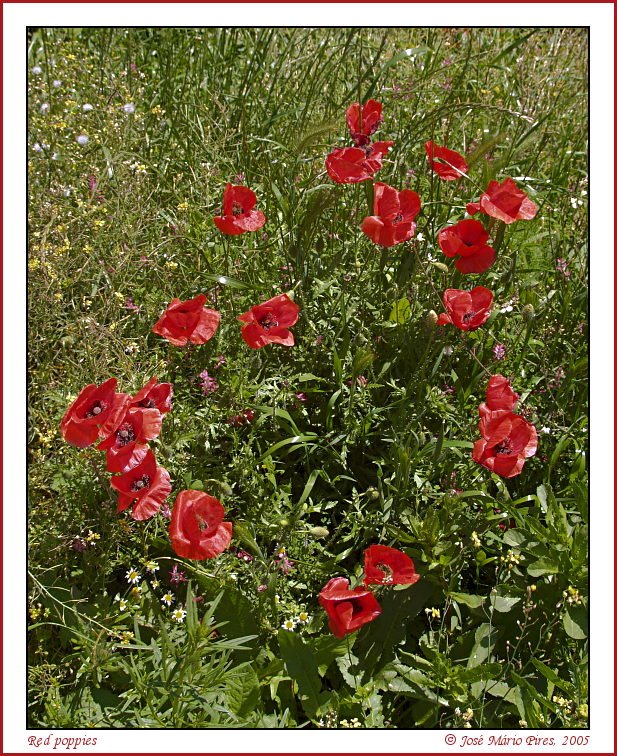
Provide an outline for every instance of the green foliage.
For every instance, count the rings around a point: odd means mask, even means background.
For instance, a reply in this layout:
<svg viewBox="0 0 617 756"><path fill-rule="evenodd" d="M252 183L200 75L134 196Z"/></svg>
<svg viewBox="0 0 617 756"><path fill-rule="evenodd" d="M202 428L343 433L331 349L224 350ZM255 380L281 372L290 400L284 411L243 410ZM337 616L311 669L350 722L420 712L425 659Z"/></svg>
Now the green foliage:
<svg viewBox="0 0 617 756"><path fill-rule="evenodd" d="M33 727L224 727L517 728L586 727L588 690L587 301L586 29L309 29L39 28L30 40L29 78L29 494L29 725ZM135 392L153 375L174 385L173 407L152 447L174 482L169 506L184 487L220 497L234 529L233 549L202 563L174 558L163 513L143 523L118 512L101 451L68 447L58 434L59 421L80 389L114 375L125 392ZM380 250L358 228L373 209L371 185L334 185L324 171L325 154L348 143L344 113L349 103L373 97L385 105L378 137L395 143L376 179L419 193L423 204L411 242ZM536 220L489 226L497 263L481 276L461 276L436 244L438 230L464 217L465 203L477 199L490 180L512 176L540 208ZM422 579L413 586L376 589L383 614L358 632L339 640L330 633L317 596L329 578L341 574L360 584L363 551L374 543L390 544L411 556ZM497 372L509 377L520 396L518 409L539 431L538 451L517 478L501 479L470 459L487 379ZM178 350L150 331L171 298L186 299L202 292L223 317L215 337L205 346ZM254 304L285 291L301 306L294 347L246 348L236 318ZM482 329L469 333L435 325L444 289L485 285L495 293L494 313ZM213 225L227 181L251 186L268 221L260 232L225 238ZM428 138L468 155L469 178L443 183L428 169L423 144ZM205 397L197 377L206 368L219 386ZM230 422L247 408L255 412L252 423ZM136 584L126 582L131 567L140 575Z"/></svg>

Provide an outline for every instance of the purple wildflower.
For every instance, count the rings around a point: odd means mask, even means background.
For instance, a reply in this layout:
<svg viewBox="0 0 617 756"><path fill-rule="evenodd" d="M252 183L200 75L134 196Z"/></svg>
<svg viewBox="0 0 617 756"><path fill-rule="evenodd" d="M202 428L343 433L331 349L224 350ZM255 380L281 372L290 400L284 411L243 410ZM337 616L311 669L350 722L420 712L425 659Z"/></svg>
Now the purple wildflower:
<svg viewBox="0 0 617 756"><path fill-rule="evenodd" d="M247 552L242 550L237 552L237 557L247 563L252 561L253 557Z"/></svg>
<svg viewBox="0 0 617 756"><path fill-rule="evenodd" d="M286 575L294 569L294 562L287 557L286 554L282 554L278 559L277 568L279 569Z"/></svg>
<svg viewBox="0 0 617 756"><path fill-rule="evenodd" d="M131 297L127 297L125 301L124 308L127 309L138 312L142 309L141 308L140 306L135 305Z"/></svg>
<svg viewBox="0 0 617 756"><path fill-rule="evenodd" d="M226 364L226 359L224 355L220 355L217 357L217 361L214 366L214 369L218 369L224 365Z"/></svg>
<svg viewBox="0 0 617 756"><path fill-rule="evenodd" d="M266 591L268 588L268 586L264 584L262 584L257 587L257 591L261 593L262 592Z"/></svg>
<svg viewBox="0 0 617 756"><path fill-rule="evenodd" d="M306 402L307 400L307 395L303 392L299 392L295 394L295 398L299 401L302 402Z"/></svg>
<svg viewBox="0 0 617 756"><path fill-rule="evenodd" d="M218 387L218 383L215 379L210 376L207 370L205 370L198 376L201 380L201 386L203 394L206 396L217 391Z"/></svg>
<svg viewBox="0 0 617 756"><path fill-rule="evenodd" d="M184 582L187 582L187 578L185 572L178 570L178 565L174 564L172 569L169 574L169 582L174 585L177 585Z"/></svg>
<svg viewBox="0 0 617 756"><path fill-rule="evenodd" d="M567 262L561 258L557 258L556 270L562 273L565 278L568 279L570 278L571 274L567 267Z"/></svg>
<svg viewBox="0 0 617 756"><path fill-rule="evenodd" d="M493 348L493 355L495 360L500 361L504 360L506 356L506 347L502 344L496 344Z"/></svg>

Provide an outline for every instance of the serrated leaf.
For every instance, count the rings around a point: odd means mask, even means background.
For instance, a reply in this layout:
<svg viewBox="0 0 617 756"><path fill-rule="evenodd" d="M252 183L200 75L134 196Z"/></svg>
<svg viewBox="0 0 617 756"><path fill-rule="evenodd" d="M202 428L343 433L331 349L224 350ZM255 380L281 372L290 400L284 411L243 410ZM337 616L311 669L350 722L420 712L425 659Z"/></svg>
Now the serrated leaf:
<svg viewBox="0 0 617 756"><path fill-rule="evenodd" d="M289 676L297 683L299 692L303 702L303 707L309 717L315 718L322 699L321 692L321 685L316 657L312 651L304 642L300 636L291 631L280 629L278 635L279 649Z"/></svg>

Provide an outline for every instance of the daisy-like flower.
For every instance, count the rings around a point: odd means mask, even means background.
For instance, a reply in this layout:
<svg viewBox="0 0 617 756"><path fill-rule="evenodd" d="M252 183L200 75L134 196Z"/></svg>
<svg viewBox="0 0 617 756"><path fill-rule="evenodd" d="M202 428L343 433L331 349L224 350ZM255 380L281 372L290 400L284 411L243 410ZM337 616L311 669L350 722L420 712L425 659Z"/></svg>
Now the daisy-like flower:
<svg viewBox="0 0 617 756"><path fill-rule="evenodd" d="M185 610L178 608L171 613L172 620L179 624L183 623L187 613Z"/></svg>
<svg viewBox="0 0 617 756"><path fill-rule="evenodd" d="M170 592L168 592L162 596L161 601L164 604L169 607L174 601L174 595Z"/></svg>
<svg viewBox="0 0 617 756"><path fill-rule="evenodd" d="M295 630L296 622L294 619L286 619L281 626L285 630L293 632Z"/></svg>
<svg viewBox="0 0 617 756"><path fill-rule="evenodd" d="M128 602L124 598L120 598L122 599L119 599L119 610L122 612L127 610L128 606Z"/></svg>
<svg viewBox="0 0 617 756"><path fill-rule="evenodd" d="M151 587L156 590L157 589L160 587L160 581L157 579L155 579L151 581Z"/></svg>
<svg viewBox="0 0 617 756"><path fill-rule="evenodd" d="M145 563L144 567L146 571L152 573L156 572L159 568L159 566L157 562L152 560L150 560Z"/></svg>
<svg viewBox="0 0 617 756"><path fill-rule="evenodd" d="M131 596L133 600L138 601L140 600L142 595L142 591L141 587L136 586L131 589Z"/></svg>
<svg viewBox="0 0 617 756"><path fill-rule="evenodd" d="M307 612L303 611L302 612L301 611L296 619L297 622L303 624L307 624L311 619L311 617Z"/></svg>
<svg viewBox="0 0 617 756"><path fill-rule="evenodd" d="M126 574L126 580L131 584L135 585L141 580L141 576L136 570L136 569L131 567Z"/></svg>

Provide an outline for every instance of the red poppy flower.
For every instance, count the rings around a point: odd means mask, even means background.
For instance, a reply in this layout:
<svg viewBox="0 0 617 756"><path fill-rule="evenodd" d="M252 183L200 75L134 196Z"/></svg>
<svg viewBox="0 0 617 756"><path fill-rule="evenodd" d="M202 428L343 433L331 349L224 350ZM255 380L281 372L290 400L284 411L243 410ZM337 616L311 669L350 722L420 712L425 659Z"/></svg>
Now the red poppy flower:
<svg viewBox="0 0 617 756"><path fill-rule="evenodd" d="M438 235L438 243L443 253L450 258L459 256L455 262L455 266L461 273L482 273L489 269L495 260L495 250L486 244L489 234L480 222L472 219L466 219L441 230Z"/></svg>
<svg viewBox="0 0 617 756"><path fill-rule="evenodd" d="M199 294L196 298L184 301L173 299L157 323L153 326L152 331L168 340L173 346L184 346L189 342L200 345L209 341L217 330L220 320L220 312L203 307L207 297L203 294Z"/></svg>
<svg viewBox="0 0 617 756"><path fill-rule="evenodd" d="M474 331L483 325L489 317L493 298L492 292L484 287L478 286L469 291L454 289L447 289L442 297L447 313L440 314L438 318L438 325L453 324L463 331Z"/></svg>
<svg viewBox="0 0 617 756"><path fill-rule="evenodd" d="M173 386L169 383L157 383L157 377L152 377L142 389L134 395L130 402L130 406L145 408L156 408L161 414L165 414L171 410L171 401L173 394Z"/></svg>
<svg viewBox="0 0 617 756"><path fill-rule="evenodd" d="M482 438L477 441L473 447L472 458L481 465L503 477L509 478L520 474L527 459L535 454L537 449L537 433L535 427L520 416L508 410L503 409L488 412L480 419L479 428Z"/></svg>
<svg viewBox="0 0 617 756"><path fill-rule="evenodd" d="M118 426L110 436L98 445L98 449L107 451L107 471L125 473L140 463L146 456L148 449L147 442L154 439L159 435L162 425L162 414L156 409L129 408L121 420Z"/></svg>
<svg viewBox="0 0 617 756"><path fill-rule="evenodd" d="M255 231L262 227L266 221L265 215L260 211L254 209L257 203L256 194L245 186L234 186L227 182L223 196L223 215L214 217L214 221L218 229L226 235L238 235L250 231Z"/></svg>
<svg viewBox="0 0 617 756"><path fill-rule="evenodd" d="M421 577L416 573L412 559L402 552L394 548L382 545L372 545L364 552L364 565L365 577L363 583L367 586L371 584L390 585L415 584Z"/></svg>
<svg viewBox="0 0 617 756"><path fill-rule="evenodd" d="M361 227L362 231L377 244L383 247L390 247L408 240L412 238L416 227L414 220L421 208L421 201L419 195L410 190L399 191L383 183L377 182L374 186L374 202L373 211L375 215L364 218Z"/></svg>
<svg viewBox="0 0 617 756"><path fill-rule="evenodd" d="M371 179L382 166L383 157L394 143L389 141L368 144L362 147L337 148L327 156L325 163L328 174L333 181L340 184L357 183Z"/></svg>
<svg viewBox="0 0 617 756"><path fill-rule="evenodd" d="M506 178L501 184L494 180L490 182L485 192L477 203L467 203L467 212L472 215L479 211L502 221L506 224L510 224L518 220L529 220L534 218L538 209L537 205L529 199L525 193L519 189L512 178Z"/></svg>
<svg viewBox="0 0 617 756"><path fill-rule="evenodd" d="M319 594L319 602L329 616L329 628L334 635L341 638L377 618L381 612L381 608L372 592L357 586L353 591L349 587L349 580L343 577L337 577L330 580Z"/></svg>
<svg viewBox="0 0 617 756"><path fill-rule="evenodd" d="M483 416L492 411L499 410L513 410L519 398L518 394L514 392L508 379L498 374L490 377L486 391L486 403L480 404L479 409L480 415Z"/></svg>
<svg viewBox="0 0 617 756"><path fill-rule="evenodd" d="M114 430L124 413L129 400L129 394L116 393L117 379L111 378L99 386L91 384L82 389L78 396L67 410L60 424L60 430L64 440L82 449L94 443L98 438L105 438Z"/></svg>
<svg viewBox="0 0 617 756"><path fill-rule="evenodd" d="M241 412L235 415L230 416L227 420L228 424L238 427L251 424L254 418L255 414L254 410L250 409L246 409Z"/></svg>
<svg viewBox="0 0 617 756"><path fill-rule="evenodd" d="M463 156L457 152L438 145L431 141L427 141L424 145L429 161L430 166L435 173L441 178L448 181L459 179L462 174L466 174L469 168Z"/></svg>
<svg viewBox="0 0 617 756"><path fill-rule="evenodd" d="M260 348L269 343L274 343L289 346L294 345L294 335L288 329L297 322L300 307L284 293L261 304L254 306L247 312L238 317L238 320L245 324L242 328L242 337L250 348Z"/></svg>
<svg viewBox="0 0 617 756"><path fill-rule="evenodd" d="M232 523L222 521L225 514L223 506L217 499L204 492L193 490L184 490L179 493L173 508L169 530L172 546L176 554L181 557L198 560L213 558L224 551L229 545L232 537Z"/></svg>
<svg viewBox="0 0 617 756"><path fill-rule="evenodd" d="M130 470L120 475L112 477L111 486L119 492L117 510L119 512L123 511L133 504L133 509L131 515L135 520L144 520L154 516L171 491L171 483L169 474L167 470L157 465L153 452L149 448L142 461Z"/></svg>
<svg viewBox="0 0 617 756"><path fill-rule="evenodd" d="M352 137L356 146L360 146L369 143L371 135L377 130L383 119L382 112L382 104L370 98L361 108L359 103L354 103L347 108L346 115L346 121Z"/></svg>

